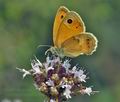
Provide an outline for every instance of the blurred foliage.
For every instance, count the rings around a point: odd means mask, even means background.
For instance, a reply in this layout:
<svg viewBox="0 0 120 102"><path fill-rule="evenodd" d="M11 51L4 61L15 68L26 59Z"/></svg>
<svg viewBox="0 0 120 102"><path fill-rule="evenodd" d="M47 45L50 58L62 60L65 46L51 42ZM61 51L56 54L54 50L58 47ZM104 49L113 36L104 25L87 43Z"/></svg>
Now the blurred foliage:
<svg viewBox="0 0 120 102"><path fill-rule="evenodd" d="M63 5L67 7L71 10L73 10L79 13L83 19L86 25L87 31L95 34L99 41L97 51L91 56L80 56L74 59L73 58L74 63L80 63L80 66L85 67L90 74L89 75L91 76L89 81L89 85L94 85L94 89L101 92L90 97L85 95L86 96L75 96L70 102L74 101L77 102L120 102L120 73L119 75L120 69L120 47L119 43L120 35L120 0L0 0L0 101L6 98L13 100L17 98L22 100L22 102L43 102L45 97L35 90L34 86L32 84L32 79L29 77L22 80L22 74L18 72L15 68L17 67L26 68L30 69L30 60L35 54L41 61L45 60L44 54L45 48L36 48L41 44L53 45L52 38L52 33L54 18L57 10L59 6Z"/></svg>

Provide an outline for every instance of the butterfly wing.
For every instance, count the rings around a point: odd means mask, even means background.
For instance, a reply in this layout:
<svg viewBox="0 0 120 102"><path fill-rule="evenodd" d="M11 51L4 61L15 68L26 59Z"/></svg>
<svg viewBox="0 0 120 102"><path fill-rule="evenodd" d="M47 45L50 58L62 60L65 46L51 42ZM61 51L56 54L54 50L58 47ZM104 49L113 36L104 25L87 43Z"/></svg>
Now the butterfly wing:
<svg viewBox="0 0 120 102"><path fill-rule="evenodd" d="M84 32L80 34L72 37L67 40L62 44L62 48L65 56L72 57L76 57L83 54L90 55L91 54L96 50L97 46L97 42L98 42L95 36L91 33Z"/></svg>
<svg viewBox="0 0 120 102"><path fill-rule="evenodd" d="M54 42L55 46L57 46L59 48L61 48L61 44L68 39L74 36L77 36L75 35L82 33L80 32L85 32L85 27L84 23L81 18L76 12L72 11L70 11L70 13L69 11L63 19L59 26L60 27L57 27L58 30L56 36L55 35L56 40L55 38L55 44Z"/></svg>
<svg viewBox="0 0 120 102"><path fill-rule="evenodd" d="M57 33L58 35L58 30L61 23L66 15L69 11L66 7L62 6L58 9L55 19L53 29L53 40L54 44L55 44Z"/></svg>

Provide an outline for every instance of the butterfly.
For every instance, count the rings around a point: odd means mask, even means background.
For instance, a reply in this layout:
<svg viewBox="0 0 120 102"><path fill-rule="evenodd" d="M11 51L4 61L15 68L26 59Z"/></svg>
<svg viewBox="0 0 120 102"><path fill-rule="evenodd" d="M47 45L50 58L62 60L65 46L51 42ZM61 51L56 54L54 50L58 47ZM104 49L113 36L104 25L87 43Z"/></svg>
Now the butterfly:
<svg viewBox="0 0 120 102"><path fill-rule="evenodd" d="M97 39L92 33L86 32L86 28L84 23L82 19L79 14L74 11L67 10L69 9L64 6L61 6L58 10L55 19L53 29L53 39L54 47L51 47L49 50L53 53L58 55L59 56L64 57L62 56L72 57L76 57L83 54L87 55L91 55L95 50L96 52L97 44L98 40Z"/></svg>

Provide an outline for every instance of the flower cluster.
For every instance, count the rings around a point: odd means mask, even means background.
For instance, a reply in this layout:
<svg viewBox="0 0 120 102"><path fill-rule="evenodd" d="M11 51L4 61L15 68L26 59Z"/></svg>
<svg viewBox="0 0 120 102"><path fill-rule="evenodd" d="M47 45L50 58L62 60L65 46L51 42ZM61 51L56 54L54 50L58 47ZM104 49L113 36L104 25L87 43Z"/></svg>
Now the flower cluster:
<svg viewBox="0 0 120 102"><path fill-rule="evenodd" d="M82 94L86 94L91 95L93 92L91 87L87 87L83 86L83 83L85 83L87 78L87 77L84 70L80 69L77 65L72 67L70 63L70 60L66 59L63 60L56 56L54 56L52 55L51 57L49 56L46 57L46 61L43 63L42 63L36 58L33 60L31 62L32 69L28 71L24 69L18 69L25 74L23 74L23 78L27 75L32 75L34 80L34 84L37 89L48 97L49 102L60 102L65 101L70 98L71 98L72 95L77 95L78 93Z"/></svg>

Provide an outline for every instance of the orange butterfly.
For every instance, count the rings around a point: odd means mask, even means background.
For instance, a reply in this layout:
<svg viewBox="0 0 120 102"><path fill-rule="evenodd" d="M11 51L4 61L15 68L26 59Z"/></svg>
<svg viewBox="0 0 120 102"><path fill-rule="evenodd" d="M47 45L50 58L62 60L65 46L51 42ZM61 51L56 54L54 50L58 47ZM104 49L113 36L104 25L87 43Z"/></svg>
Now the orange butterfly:
<svg viewBox="0 0 120 102"><path fill-rule="evenodd" d="M96 37L91 33L86 32L86 29L83 21L79 15L79 14L73 11L69 11L66 7L62 6L58 9L58 10L56 15L53 30L53 37L54 47L52 47L49 49L52 53L57 54L57 55L62 57L65 56L72 57L76 57L83 54L90 55L96 50L97 46L97 42L98 42Z"/></svg>

